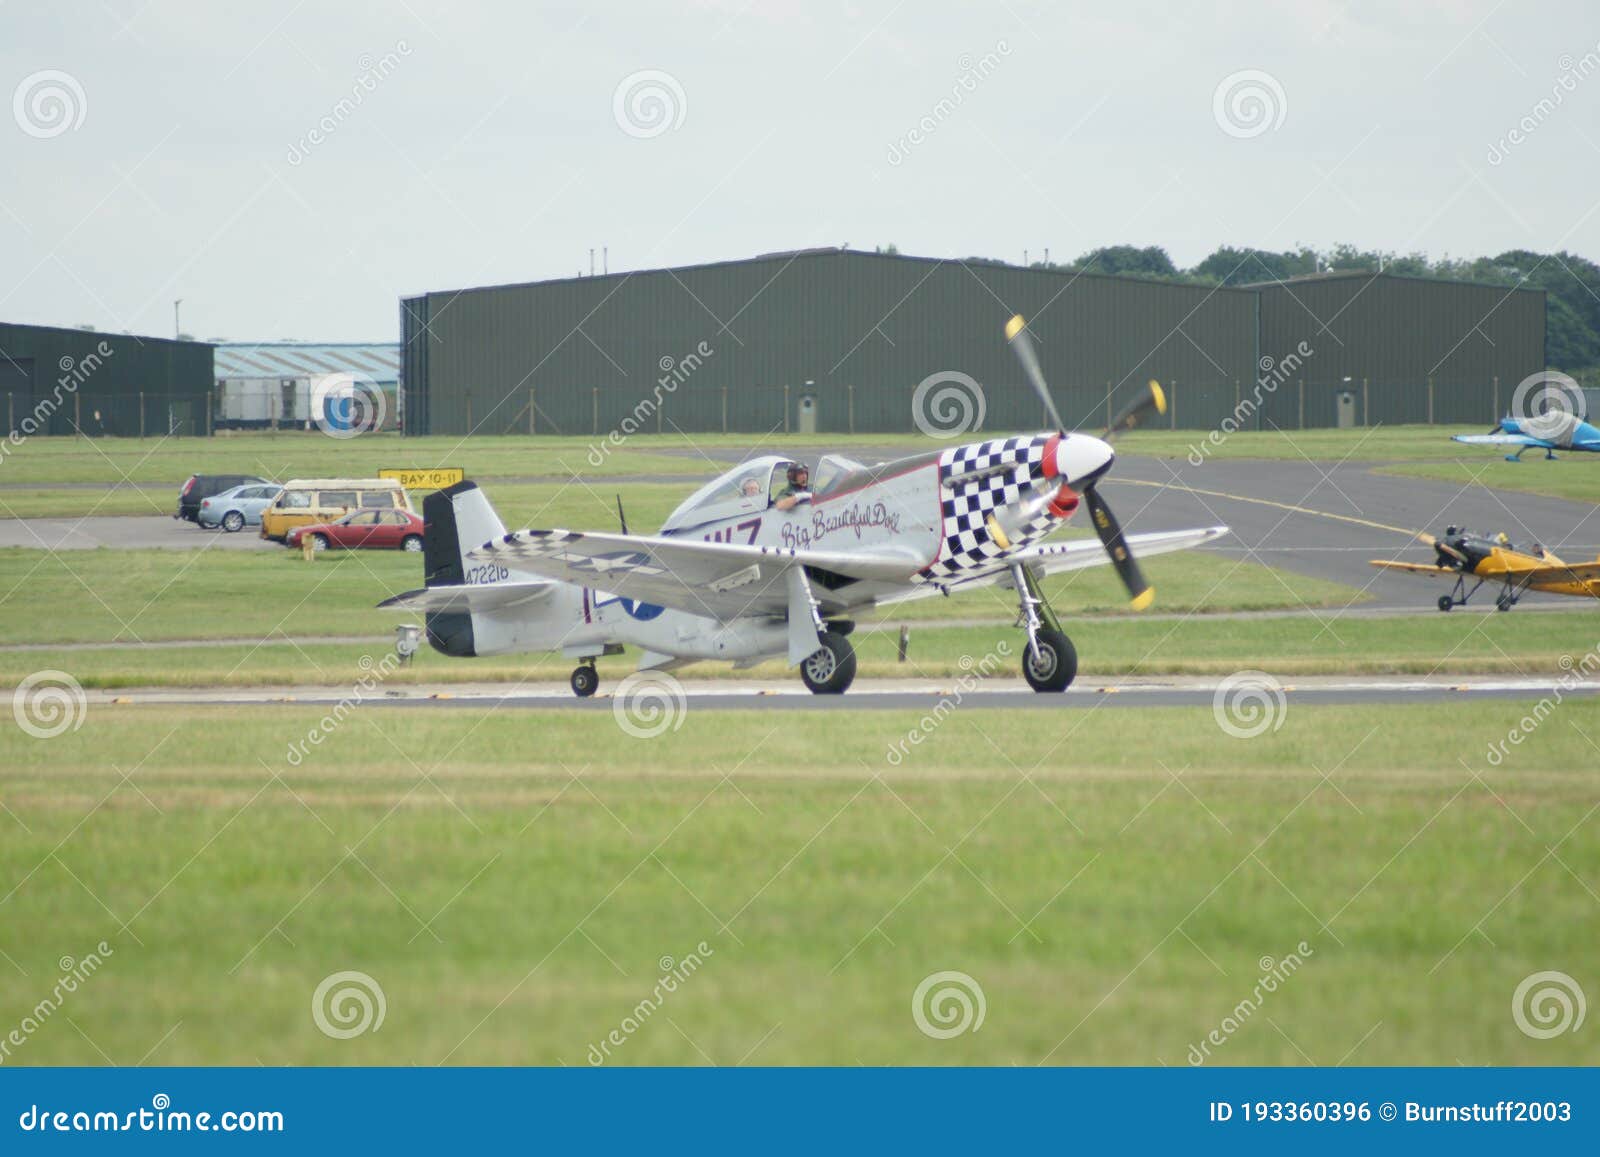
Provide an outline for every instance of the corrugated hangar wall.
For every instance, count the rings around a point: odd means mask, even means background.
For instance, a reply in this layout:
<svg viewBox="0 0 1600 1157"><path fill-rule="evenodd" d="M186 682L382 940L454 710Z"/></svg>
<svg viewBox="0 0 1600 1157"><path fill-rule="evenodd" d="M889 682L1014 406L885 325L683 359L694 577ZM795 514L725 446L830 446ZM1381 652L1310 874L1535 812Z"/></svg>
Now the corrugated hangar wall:
<svg viewBox="0 0 1600 1157"><path fill-rule="evenodd" d="M70 329L0 323L0 406L4 406L8 429L27 434L69 435L78 423L86 434L208 434L207 413L212 386L213 348L212 344Z"/></svg>
<svg viewBox="0 0 1600 1157"><path fill-rule="evenodd" d="M1501 415L1519 381L1545 368L1545 294L1541 290L1364 273L1323 275L1261 285L1260 340L1262 358L1283 364L1303 341L1310 350L1276 388L1262 398L1261 424L1323 426L1335 424L1340 392L1346 392L1355 425L1440 422L1488 425Z"/></svg>
<svg viewBox="0 0 1600 1157"><path fill-rule="evenodd" d="M528 432L599 435L631 419L643 430L763 432L798 428L797 412L807 380L814 382L818 431L911 431L913 391L932 374L966 374L982 385L987 431L1043 428L1045 418L1002 334L1005 321L1016 311L1028 317L1064 418L1091 429L1152 376L1173 387L1175 425L1202 429L1221 421L1256 374L1255 292L828 249L703 266L429 294L402 302L402 368L408 433Z"/></svg>

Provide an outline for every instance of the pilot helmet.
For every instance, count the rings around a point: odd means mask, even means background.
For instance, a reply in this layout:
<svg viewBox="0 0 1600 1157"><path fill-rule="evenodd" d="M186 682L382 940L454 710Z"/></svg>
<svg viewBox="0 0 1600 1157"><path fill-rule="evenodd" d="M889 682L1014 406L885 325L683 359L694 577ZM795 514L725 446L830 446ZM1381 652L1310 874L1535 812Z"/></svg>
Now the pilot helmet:
<svg viewBox="0 0 1600 1157"><path fill-rule="evenodd" d="M803 463L790 463L787 469L787 480L790 485L802 485L809 481L809 468Z"/></svg>

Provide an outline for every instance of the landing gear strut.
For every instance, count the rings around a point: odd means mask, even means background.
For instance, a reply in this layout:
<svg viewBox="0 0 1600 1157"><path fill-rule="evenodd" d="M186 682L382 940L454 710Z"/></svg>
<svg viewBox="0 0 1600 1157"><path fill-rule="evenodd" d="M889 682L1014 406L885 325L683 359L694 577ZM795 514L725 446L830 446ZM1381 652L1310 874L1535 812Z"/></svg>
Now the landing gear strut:
<svg viewBox="0 0 1600 1157"><path fill-rule="evenodd" d="M1036 692L1063 692L1074 680L1078 668L1076 650L1044 598L1032 573L1022 563L1014 563L1011 568L1013 580L1019 599L1019 622L1027 634L1028 642L1022 665L1025 679Z"/></svg>
<svg viewBox="0 0 1600 1157"><path fill-rule="evenodd" d="M1470 589L1466 588L1466 579L1469 575L1463 574L1458 576L1455 584L1450 594L1440 596L1437 603L1440 612L1448 612L1457 606L1465 606L1470 598L1485 581L1480 578Z"/></svg>
<svg viewBox="0 0 1600 1157"><path fill-rule="evenodd" d="M582 663L572 671L570 682L574 694L581 698L586 698L595 694L599 684L598 676L594 661L590 659Z"/></svg>

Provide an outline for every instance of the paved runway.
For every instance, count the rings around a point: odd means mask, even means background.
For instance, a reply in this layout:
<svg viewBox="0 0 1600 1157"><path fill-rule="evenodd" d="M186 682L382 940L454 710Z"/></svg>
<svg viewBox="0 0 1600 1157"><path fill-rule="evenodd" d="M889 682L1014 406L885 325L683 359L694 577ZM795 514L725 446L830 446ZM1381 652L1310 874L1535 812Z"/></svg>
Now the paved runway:
<svg viewBox="0 0 1600 1157"><path fill-rule="evenodd" d="M685 709L723 710L926 711L943 702L965 708L1045 710L1140 707L1213 706L1222 682L1216 677L1138 677L1113 679L1085 677L1062 695L1036 694L1020 679L986 679L978 689L960 689L954 680L861 680L844 696L814 696L796 681L682 681L679 685ZM1554 679L1500 676L1428 678L1426 677L1285 677L1279 690L1286 704L1344 704L1494 700L1536 701L1555 692ZM484 710L497 708L612 712L616 705L607 686L593 699L577 700L564 682L520 685L482 684L397 689L363 699L362 706ZM297 687L293 688L156 689L89 692L91 702L122 705L271 706L327 707L350 699L350 687ZM1600 696L1600 681L1560 687L1563 698Z"/></svg>

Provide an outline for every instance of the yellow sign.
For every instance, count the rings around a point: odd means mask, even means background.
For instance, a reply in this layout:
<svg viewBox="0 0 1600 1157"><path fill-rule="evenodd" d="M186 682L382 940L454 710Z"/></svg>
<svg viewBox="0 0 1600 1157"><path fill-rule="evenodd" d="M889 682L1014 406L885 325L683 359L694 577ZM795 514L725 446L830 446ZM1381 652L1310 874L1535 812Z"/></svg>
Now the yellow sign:
<svg viewBox="0 0 1600 1157"><path fill-rule="evenodd" d="M388 468L379 470L378 474L380 478L399 481L406 490L438 490L463 481L465 477L464 470L460 468L441 468L423 469Z"/></svg>

